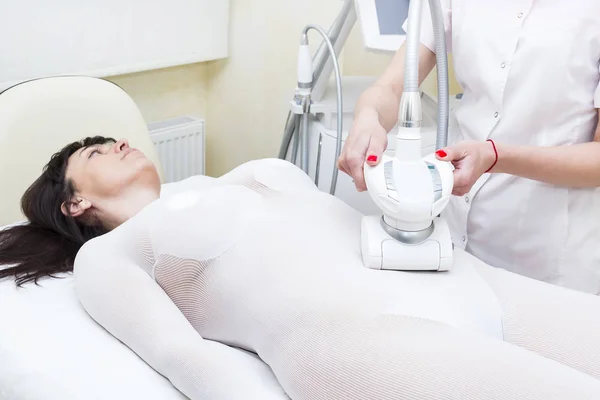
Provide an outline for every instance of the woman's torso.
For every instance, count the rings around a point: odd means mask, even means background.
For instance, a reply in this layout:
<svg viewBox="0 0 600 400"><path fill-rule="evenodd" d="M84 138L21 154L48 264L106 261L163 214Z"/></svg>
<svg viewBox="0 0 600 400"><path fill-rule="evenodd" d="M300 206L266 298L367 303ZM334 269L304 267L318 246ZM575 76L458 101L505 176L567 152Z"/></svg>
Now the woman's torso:
<svg viewBox="0 0 600 400"><path fill-rule="evenodd" d="M183 185L174 193L158 202L144 215L147 233L138 239L140 252L146 254L146 270L166 292L203 337L256 352L268 362L292 334L301 330L314 331L336 322L359 324L387 314L408 315L435 320L502 340L501 311L493 293L474 268L473 257L457 251L454 269L448 273L411 273L369 270L362 265L360 251L360 214L338 199L318 191L300 170L288 163L276 160L261 160L242 165L234 173L200 189Z"/></svg>
<svg viewBox="0 0 600 400"><path fill-rule="evenodd" d="M592 141L597 123L597 108L600 104L599 80L600 42L600 2L593 0L570 2L555 0L536 1L522 0L483 2L472 0L452 0L452 47L457 78L465 93L455 113L450 141L491 139L512 144L528 146L562 146ZM600 215L600 194L597 188L580 189L559 187L509 175L492 174L482 177L467 196L453 198L445 214L451 226L455 243L489 264L542 280L594 293L600 292L600 251L597 246L600 236L597 220Z"/></svg>

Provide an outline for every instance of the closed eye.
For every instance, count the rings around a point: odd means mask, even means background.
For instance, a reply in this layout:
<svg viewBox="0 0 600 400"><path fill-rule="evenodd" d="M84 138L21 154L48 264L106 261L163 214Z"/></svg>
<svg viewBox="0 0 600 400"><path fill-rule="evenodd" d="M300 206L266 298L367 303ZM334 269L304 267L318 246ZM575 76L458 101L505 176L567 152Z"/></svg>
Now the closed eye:
<svg viewBox="0 0 600 400"><path fill-rule="evenodd" d="M98 154L100 152L96 149L95 149L91 151L88 156L88 160L90 157L91 159L94 154Z"/></svg>

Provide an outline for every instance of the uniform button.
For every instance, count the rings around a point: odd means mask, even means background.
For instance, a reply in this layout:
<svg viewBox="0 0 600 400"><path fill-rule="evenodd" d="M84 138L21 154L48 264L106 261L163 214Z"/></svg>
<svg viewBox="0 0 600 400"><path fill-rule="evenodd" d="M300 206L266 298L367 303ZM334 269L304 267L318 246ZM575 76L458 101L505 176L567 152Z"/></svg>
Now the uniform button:
<svg viewBox="0 0 600 400"><path fill-rule="evenodd" d="M523 17L524 14L523 13L519 13L518 16L519 19Z"/></svg>
<svg viewBox="0 0 600 400"><path fill-rule="evenodd" d="M499 114L498 112L495 112L494 117L497 118Z"/></svg>
<svg viewBox="0 0 600 400"><path fill-rule="evenodd" d="M465 202L468 203L469 203L469 198L467 195L465 198Z"/></svg>
<svg viewBox="0 0 600 400"><path fill-rule="evenodd" d="M504 62L501 63L501 68L505 69L504 68L506 67L506 63Z"/></svg>
<svg viewBox="0 0 600 400"><path fill-rule="evenodd" d="M463 242L467 241L466 240L466 236L463 236L462 239Z"/></svg>

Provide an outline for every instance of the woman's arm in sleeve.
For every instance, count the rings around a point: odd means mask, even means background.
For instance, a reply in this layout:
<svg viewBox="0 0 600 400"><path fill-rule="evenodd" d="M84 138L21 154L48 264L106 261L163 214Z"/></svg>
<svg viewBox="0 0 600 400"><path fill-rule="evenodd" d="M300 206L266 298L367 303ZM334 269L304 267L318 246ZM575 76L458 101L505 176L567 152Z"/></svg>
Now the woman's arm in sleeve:
<svg viewBox="0 0 600 400"><path fill-rule="evenodd" d="M104 254L91 254L84 247L76 259L75 274L77 293L83 306L92 318L132 350L156 371L167 378L180 391L192 400L227 399L288 399L268 366L258 359L248 354L216 342L203 339L195 330L176 306L152 278L131 261Z"/></svg>
<svg viewBox="0 0 600 400"><path fill-rule="evenodd" d="M505 173L560 186L585 188L586 187L600 187L600 124L598 124L592 141L565 146L557 146L545 147L512 145L504 143L495 143L498 155L498 162L491 171L497 173ZM600 120L600 109L597 109L598 116Z"/></svg>

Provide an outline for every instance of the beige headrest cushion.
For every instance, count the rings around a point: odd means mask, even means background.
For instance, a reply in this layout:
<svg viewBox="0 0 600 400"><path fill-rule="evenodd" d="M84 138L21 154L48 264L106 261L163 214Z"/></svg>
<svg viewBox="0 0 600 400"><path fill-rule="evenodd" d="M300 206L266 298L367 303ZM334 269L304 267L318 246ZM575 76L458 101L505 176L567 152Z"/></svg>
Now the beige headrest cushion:
<svg viewBox="0 0 600 400"><path fill-rule="evenodd" d="M156 165L162 178L162 172L154 146L149 136L147 125L133 100L120 88L111 82L97 78L68 76L39 79L19 84L0 93L0 226L24 219L20 209L20 199L26 189L40 175L43 167L54 153L70 142L77 141L87 136L101 135L116 138L127 138L131 145L143 151Z"/></svg>

